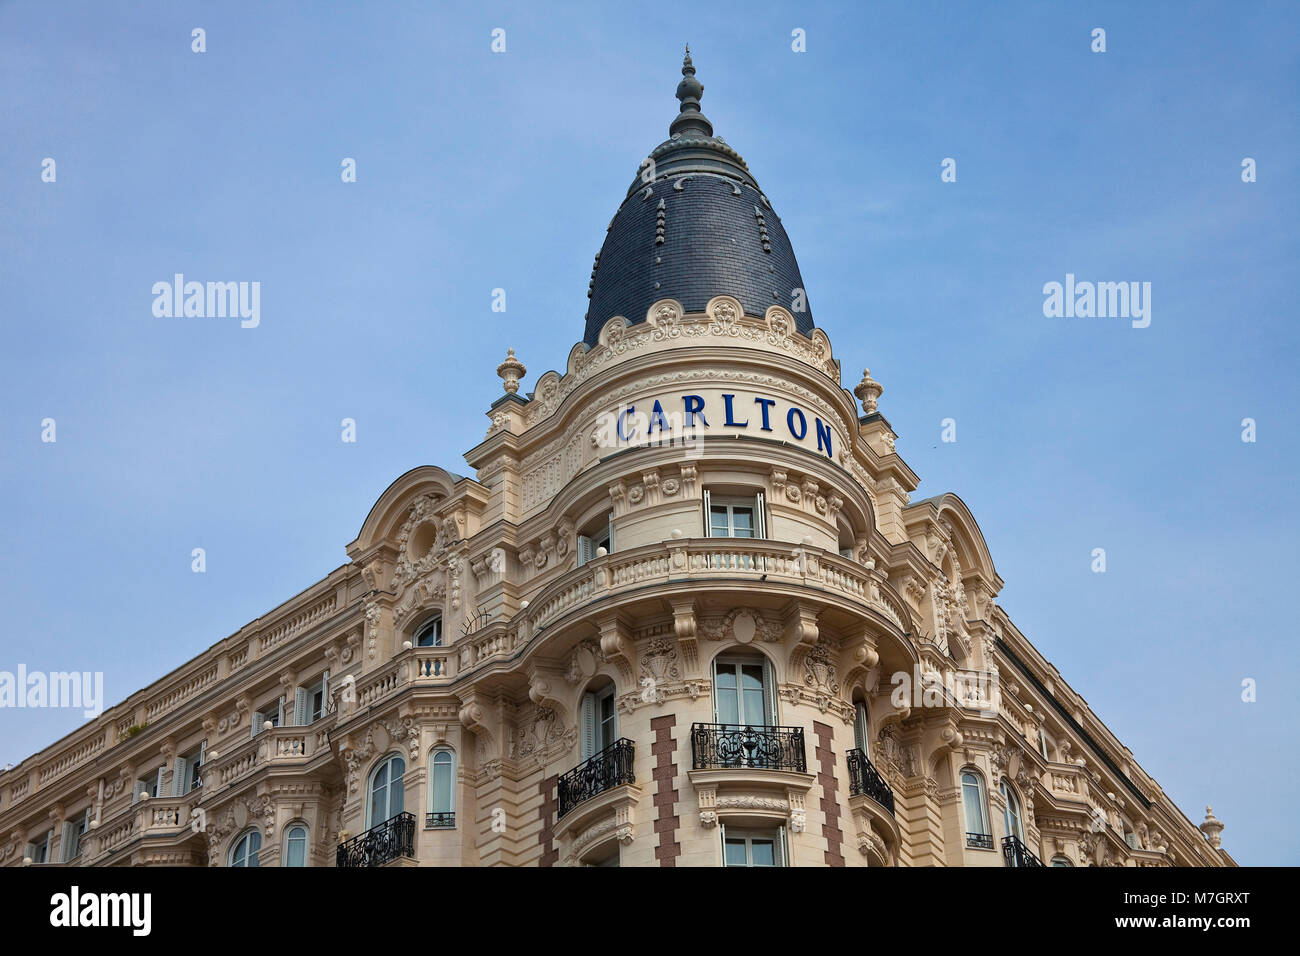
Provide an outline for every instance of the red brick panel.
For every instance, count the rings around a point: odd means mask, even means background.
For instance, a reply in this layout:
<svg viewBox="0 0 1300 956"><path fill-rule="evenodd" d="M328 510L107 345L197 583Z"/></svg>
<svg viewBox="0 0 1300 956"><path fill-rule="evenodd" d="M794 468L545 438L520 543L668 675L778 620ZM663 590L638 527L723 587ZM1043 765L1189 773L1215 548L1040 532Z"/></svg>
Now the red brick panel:
<svg viewBox="0 0 1300 956"><path fill-rule="evenodd" d="M681 853L681 844L675 841L675 833L679 825L679 817L676 812L678 792L672 785L677 772L675 760L675 742L671 735L671 730L675 725L675 715L666 715L651 719L651 728L655 735L650 754L656 758L651 777L658 784L651 800L657 812L653 830L659 835L654 855L662 867L675 867L675 860Z"/></svg>
<svg viewBox="0 0 1300 956"><path fill-rule="evenodd" d="M557 806L555 791L558 775L553 775L540 781L539 790L542 797L539 813L542 825L539 840L543 852L539 862L540 867L552 867L559 858L558 850L554 846L554 828Z"/></svg>
<svg viewBox="0 0 1300 956"><path fill-rule="evenodd" d="M820 805L825 821L822 828L823 835L827 840L828 848L824 854L825 863L830 866L845 866L845 860L842 852L843 832L839 825L840 809L838 801L838 786L835 771L835 754L833 748L833 732L831 726L814 721L813 728L818 741L815 750L819 768L816 778L822 793Z"/></svg>

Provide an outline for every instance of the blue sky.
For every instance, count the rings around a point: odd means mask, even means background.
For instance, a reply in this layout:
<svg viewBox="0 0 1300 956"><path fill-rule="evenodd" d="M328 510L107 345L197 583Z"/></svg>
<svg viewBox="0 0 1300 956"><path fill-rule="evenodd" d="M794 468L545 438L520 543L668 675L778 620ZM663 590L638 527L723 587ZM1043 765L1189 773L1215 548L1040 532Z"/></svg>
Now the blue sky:
<svg viewBox="0 0 1300 956"><path fill-rule="evenodd" d="M1298 8L1284 4L724 4L592 5L559 12L532 4L17 3L0 4L0 378L4 547L0 594L8 614L0 670L103 670L111 705L346 562L345 547L388 482L418 463L468 471L460 454L482 439L507 344L528 364L527 389L582 337L591 260L640 159L668 133L683 43L690 42L714 128L744 155L792 237L816 322L830 334L850 388L869 365L903 456L923 478L916 499L955 490L975 512L1006 585L999 602L1195 823L1212 802L1228 848L1243 864L1300 863L1294 752L1299 675L1291 615L1296 584L1297 155ZM194 279L261 282L261 321L154 318L151 287L179 271ZM1152 283L1152 323L1044 317L1042 285L1065 278ZM0 764L15 762L78 726L80 711L0 710ZM207 573L190 573L192 548L206 548ZM939 182L943 158L957 159L957 183ZM357 159L357 183L340 182L342 158ZM207 53L191 53L191 28L206 29ZM357 443L340 442L342 418L357 420ZM957 442L940 442L941 419L957 420ZM1107 52L1090 52L1092 28L1107 30ZM1242 158L1257 160L1258 182L1241 182ZM507 289L507 312L491 312L491 289ZM1107 573L1090 572L1095 547L1107 549ZM57 420L57 443L39 440L45 417ZM1241 701L1242 679L1258 680L1257 702ZM506 29L506 53L489 50L494 27ZM1257 420L1258 441L1240 440L1244 417ZM56 159L57 182L41 182L43 158ZM793 29L806 30L807 52L791 51Z"/></svg>

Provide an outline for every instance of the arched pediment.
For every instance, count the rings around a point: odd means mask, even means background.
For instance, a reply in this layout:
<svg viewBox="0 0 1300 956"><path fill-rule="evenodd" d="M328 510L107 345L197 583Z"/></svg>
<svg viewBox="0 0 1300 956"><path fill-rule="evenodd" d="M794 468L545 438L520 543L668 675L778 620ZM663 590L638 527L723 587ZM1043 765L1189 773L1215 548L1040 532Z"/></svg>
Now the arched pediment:
<svg viewBox="0 0 1300 956"><path fill-rule="evenodd" d="M356 539L347 548L350 557L364 553L378 543L394 539L409 516L410 509L417 500L428 497L438 501L451 497L456 483L465 479L437 466L423 465L410 470L393 482L381 495L369 512Z"/></svg>

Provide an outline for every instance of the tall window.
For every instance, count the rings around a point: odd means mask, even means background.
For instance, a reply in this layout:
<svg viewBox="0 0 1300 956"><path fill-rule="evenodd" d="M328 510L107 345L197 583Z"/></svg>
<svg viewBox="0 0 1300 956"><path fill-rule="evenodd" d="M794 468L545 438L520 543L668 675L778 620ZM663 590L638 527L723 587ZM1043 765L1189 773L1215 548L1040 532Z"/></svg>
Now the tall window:
<svg viewBox="0 0 1300 956"><path fill-rule="evenodd" d="M582 723L581 758L585 760L601 752L614 743L617 738L617 721L615 701L615 688L612 682L603 687L585 693L582 702Z"/></svg>
<svg viewBox="0 0 1300 956"><path fill-rule="evenodd" d="M201 768L205 754L206 741L199 746L182 757L177 757L173 773L172 792L174 796L183 796L201 785Z"/></svg>
<svg viewBox="0 0 1300 956"><path fill-rule="evenodd" d="M771 669L765 657L720 655L714 663L714 685L715 719L718 723L746 726L761 726L775 724Z"/></svg>
<svg viewBox="0 0 1300 956"><path fill-rule="evenodd" d="M403 812L404 808L404 777L405 763L401 755L393 754L380 763L373 773L371 779L367 809L367 828L374 827Z"/></svg>
<svg viewBox="0 0 1300 956"><path fill-rule="evenodd" d="M431 755L429 771L430 783L430 802L429 810L432 815L429 825L437 828L454 826L455 765L455 754L449 749L442 748L434 751Z"/></svg>
<svg viewBox="0 0 1300 956"><path fill-rule="evenodd" d="M1018 800L1008 781L1004 778L1000 783L1000 791L1005 801L1004 822L1007 837L1012 835L1024 843L1024 837Z"/></svg>
<svg viewBox="0 0 1300 956"><path fill-rule="evenodd" d="M251 736L255 737L265 729L265 725L269 722L273 728L284 726L285 697L282 695L275 699L266 703L252 714L251 729Z"/></svg>
<svg viewBox="0 0 1300 956"><path fill-rule="evenodd" d="M324 717L328 707L328 683L329 673L327 669L315 683L299 687L295 690L294 715L294 725L299 726L308 725Z"/></svg>
<svg viewBox="0 0 1300 956"><path fill-rule="evenodd" d="M259 867L259 853L262 840L261 833L255 829L251 829L237 839L230 853L229 867Z"/></svg>
<svg viewBox="0 0 1300 956"><path fill-rule="evenodd" d="M741 497L714 495L707 489L704 495L707 522L706 526L708 537L755 538L765 538L766 532L762 493Z"/></svg>
<svg viewBox="0 0 1300 956"><path fill-rule="evenodd" d="M724 825L721 829L723 846L723 865L729 867L772 867L784 865L784 850L781 830L748 830L728 828Z"/></svg>
<svg viewBox="0 0 1300 956"><path fill-rule="evenodd" d="M609 512L602 521L589 527L587 533L578 535L577 560L577 566L581 566L597 557L597 549L604 548L607 553L612 553L613 549L613 513Z"/></svg>
<svg viewBox="0 0 1300 956"><path fill-rule="evenodd" d="M982 777L971 771L964 771L961 778L966 831L969 845L974 843L971 838L975 836L989 837L988 821L985 809L985 801Z"/></svg>
<svg viewBox="0 0 1300 956"><path fill-rule="evenodd" d="M284 851L284 867L306 867L308 833L307 828L301 824L294 824L286 831Z"/></svg>
<svg viewBox="0 0 1300 956"><path fill-rule="evenodd" d="M65 824L64 837L62 845L63 862L70 862L79 857L82 851L82 841L89 825L91 811L88 807L80 818L72 822Z"/></svg>
<svg viewBox="0 0 1300 956"><path fill-rule="evenodd" d="M34 863L39 864L49 862L50 856L50 850L53 834L52 830L43 834L29 845L28 853L31 857Z"/></svg>
<svg viewBox="0 0 1300 956"><path fill-rule="evenodd" d="M855 704L854 735L856 748L870 759L869 733L866 704L861 700L857 700Z"/></svg>
<svg viewBox="0 0 1300 956"><path fill-rule="evenodd" d="M442 647L442 621L440 616L426 623L417 633L415 644L420 647Z"/></svg>

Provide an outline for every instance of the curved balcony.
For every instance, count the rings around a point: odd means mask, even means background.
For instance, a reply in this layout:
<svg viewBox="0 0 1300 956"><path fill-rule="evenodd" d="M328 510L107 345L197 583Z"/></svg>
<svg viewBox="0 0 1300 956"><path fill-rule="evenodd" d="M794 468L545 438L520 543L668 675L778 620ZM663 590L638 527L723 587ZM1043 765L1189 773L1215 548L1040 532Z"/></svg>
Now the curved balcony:
<svg viewBox="0 0 1300 956"><path fill-rule="evenodd" d="M336 866L341 868L370 867L382 866L397 860L414 857L415 816L410 813L402 812L354 838L338 845L336 853Z"/></svg>

